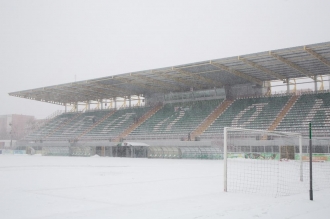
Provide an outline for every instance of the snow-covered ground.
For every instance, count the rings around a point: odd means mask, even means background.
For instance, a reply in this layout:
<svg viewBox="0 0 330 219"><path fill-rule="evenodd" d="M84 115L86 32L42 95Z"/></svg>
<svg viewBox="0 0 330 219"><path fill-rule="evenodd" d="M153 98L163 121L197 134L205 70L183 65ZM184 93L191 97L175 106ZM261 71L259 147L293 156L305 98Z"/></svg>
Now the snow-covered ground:
<svg viewBox="0 0 330 219"><path fill-rule="evenodd" d="M274 198L262 195L223 192L223 161L217 160L187 160L143 159L99 157L49 157L21 155L0 155L0 219L23 218L45 218L49 219L60 218L80 219L91 218L95 219L104 218L141 218L145 219L166 218L259 218L328 218L330 214L330 190L315 191L314 196L314 201L309 201L308 191L302 194Z"/></svg>

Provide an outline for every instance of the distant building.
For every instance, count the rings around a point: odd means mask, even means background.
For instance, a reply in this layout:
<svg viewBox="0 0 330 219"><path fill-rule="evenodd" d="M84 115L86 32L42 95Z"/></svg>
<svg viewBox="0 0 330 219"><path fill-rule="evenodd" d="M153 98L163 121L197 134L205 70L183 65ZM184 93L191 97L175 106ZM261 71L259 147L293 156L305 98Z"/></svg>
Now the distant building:
<svg viewBox="0 0 330 219"><path fill-rule="evenodd" d="M18 140L22 138L23 138L28 131L35 124L36 120L34 116L22 115L12 114L10 115L0 115L0 139L3 140L11 140L9 139Z"/></svg>

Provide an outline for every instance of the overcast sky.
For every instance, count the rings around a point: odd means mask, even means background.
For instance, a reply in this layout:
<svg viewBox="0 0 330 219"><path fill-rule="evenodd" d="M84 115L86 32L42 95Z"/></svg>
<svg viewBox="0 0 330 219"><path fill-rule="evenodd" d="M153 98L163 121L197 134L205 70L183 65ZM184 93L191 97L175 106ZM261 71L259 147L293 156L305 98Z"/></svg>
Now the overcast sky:
<svg viewBox="0 0 330 219"><path fill-rule="evenodd" d="M303 45L330 41L330 0L273 0L248 1L222 0L215 1L207 0L196 1L188 0L184 1L176 0L150 1L144 0L134 1L90 1L78 0L74 1L64 0L49 1L43 0L30 1L0 0L0 115L9 114L25 114L43 118L55 111L65 107L8 96L10 92L72 82L77 75L77 80L83 80L123 73L233 56Z"/></svg>

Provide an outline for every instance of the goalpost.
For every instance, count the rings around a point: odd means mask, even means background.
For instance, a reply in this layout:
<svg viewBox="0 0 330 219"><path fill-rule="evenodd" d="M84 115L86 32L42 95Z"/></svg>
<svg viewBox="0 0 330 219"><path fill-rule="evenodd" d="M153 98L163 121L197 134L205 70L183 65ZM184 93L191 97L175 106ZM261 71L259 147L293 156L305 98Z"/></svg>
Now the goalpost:
<svg viewBox="0 0 330 219"><path fill-rule="evenodd" d="M224 129L224 191L255 193L260 193L275 196L294 194L305 190L304 179L304 169L303 158L302 137L301 133L281 132L249 129L226 127Z"/></svg>

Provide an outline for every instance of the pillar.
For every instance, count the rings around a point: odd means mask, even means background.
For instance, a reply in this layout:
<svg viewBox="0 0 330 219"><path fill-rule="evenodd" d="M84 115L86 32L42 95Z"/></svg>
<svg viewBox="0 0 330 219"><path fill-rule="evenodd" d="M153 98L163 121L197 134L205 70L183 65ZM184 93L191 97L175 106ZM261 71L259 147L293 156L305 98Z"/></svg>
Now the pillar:
<svg viewBox="0 0 330 219"><path fill-rule="evenodd" d="M288 79L286 80L287 84L287 94L291 93L290 92L290 80Z"/></svg>
<svg viewBox="0 0 330 219"><path fill-rule="evenodd" d="M317 81L317 76L315 76L314 81L314 92L317 93L318 92Z"/></svg>
<svg viewBox="0 0 330 219"><path fill-rule="evenodd" d="M90 101L87 101L87 110L91 110L90 109L91 104Z"/></svg>

